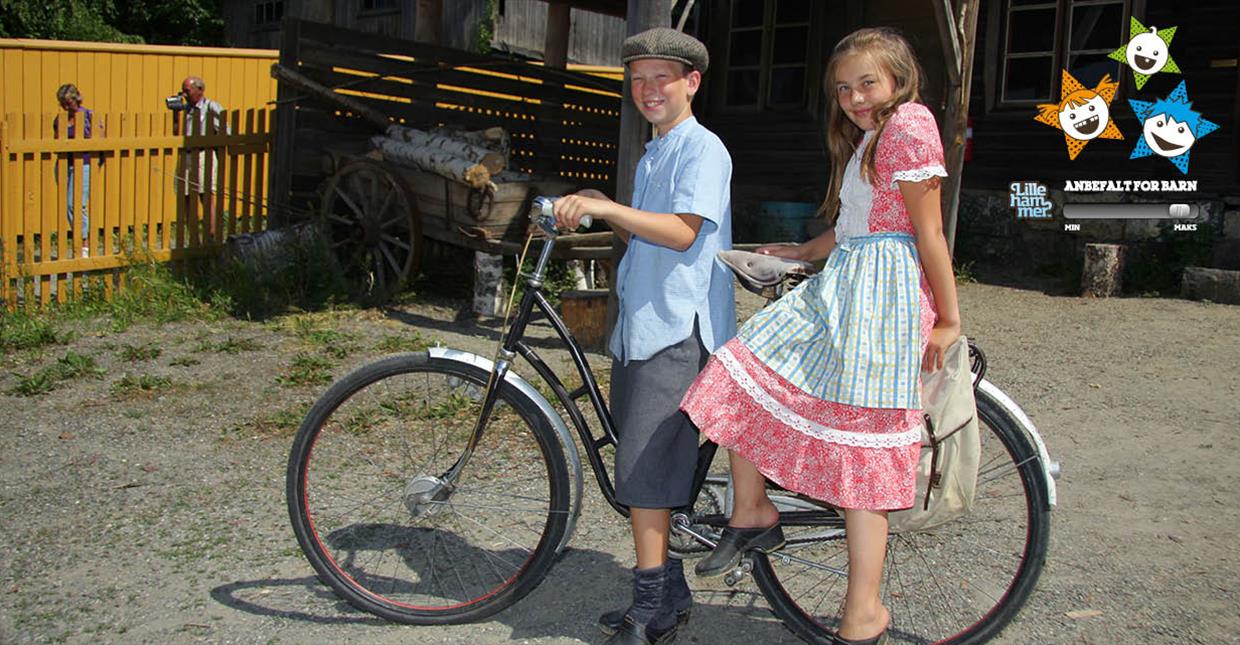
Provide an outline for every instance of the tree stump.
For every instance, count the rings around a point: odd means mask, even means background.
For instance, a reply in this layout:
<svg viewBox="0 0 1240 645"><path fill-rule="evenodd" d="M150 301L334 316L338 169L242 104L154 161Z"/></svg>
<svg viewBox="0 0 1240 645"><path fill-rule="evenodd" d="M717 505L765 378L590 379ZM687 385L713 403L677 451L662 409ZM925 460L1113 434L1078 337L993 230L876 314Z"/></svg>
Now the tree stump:
<svg viewBox="0 0 1240 645"><path fill-rule="evenodd" d="M1116 244L1086 244L1082 280L1082 297L1108 297L1120 294L1122 285L1124 246Z"/></svg>
<svg viewBox="0 0 1240 645"><path fill-rule="evenodd" d="M473 309L476 314L483 316L503 316L507 305L504 287L503 264L503 256L490 254L477 250L474 255L474 288Z"/></svg>

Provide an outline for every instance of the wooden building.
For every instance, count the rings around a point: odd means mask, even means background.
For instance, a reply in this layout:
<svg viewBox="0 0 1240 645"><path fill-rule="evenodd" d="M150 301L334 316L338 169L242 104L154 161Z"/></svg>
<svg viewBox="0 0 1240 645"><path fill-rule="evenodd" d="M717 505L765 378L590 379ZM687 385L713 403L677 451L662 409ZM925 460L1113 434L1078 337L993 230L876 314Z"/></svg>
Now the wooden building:
<svg viewBox="0 0 1240 645"><path fill-rule="evenodd" d="M417 40L416 3L412 0L224 0L225 35L229 44L236 47L280 48L282 23L285 17L314 21L409 40ZM549 4L542 0L449 0L443 2L438 28L439 44L472 52L497 51L540 60L543 55ZM624 37L624 2L570 3L587 8L571 8L570 18L572 27L567 45L568 62L584 65L618 66L620 45ZM607 13L596 12L595 4L606 4Z"/></svg>
<svg viewBox="0 0 1240 645"><path fill-rule="evenodd" d="M1037 180L1056 192L1067 179L1193 179L1199 189L1177 197L1202 203L1213 218L1222 217L1240 198L1240 91L1236 65L1240 6L1229 0L1202 0L1188 4L1159 0L719 0L627 2L619 0L572 1L569 61L614 64L624 32L624 12L670 9L662 24L679 24L708 44L713 62L694 106L699 119L723 138L734 160L733 184L739 239L750 235L758 204L767 201L821 201L829 170L821 127L828 99L822 89L823 64L835 41L859 27L882 25L900 28L911 42L925 71L923 99L939 119L948 155L963 155L965 140L957 97L967 93L972 152L962 171L961 213L966 227L978 226L994 239L1012 236L1015 217L1002 203L1011 181ZM1194 109L1221 127L1194 147L1188 177L1158 156L1129 159L1141 129L1127 99L1153 101L1168 94L1181 79L1186 81ZM476 17L495 7L493 49L540 58L548 11L564 10L565 3L517 0L443 2L442 42L465 50L478 41ZM1107 72L1121 84L1111 109L1125 140L1094 140L1075 161L1068 159L1062 133L1034 120L1038 104L1057 102L1063 69L1091 88ZM413 2L384 0L285 0L277 4L306 18L410 37ZM1170 49L1182 73L1155 75L1138 91L1131 71L1106 55L1127 41L1131 17L1159 28L1178 26ZM240 44L260 44L243 38L262 29L253 24L269 2L233 2L226 3L232 16L244 9L251 21L242 27L233 17L227 32ZM1055 193L1056 202L1093 197ZM1133 194L1112 199L1158 199L1164 196ZM970 70L958 70L962 60L971 62ZM1133 227L1107 233L1122 236Z"/></svg>

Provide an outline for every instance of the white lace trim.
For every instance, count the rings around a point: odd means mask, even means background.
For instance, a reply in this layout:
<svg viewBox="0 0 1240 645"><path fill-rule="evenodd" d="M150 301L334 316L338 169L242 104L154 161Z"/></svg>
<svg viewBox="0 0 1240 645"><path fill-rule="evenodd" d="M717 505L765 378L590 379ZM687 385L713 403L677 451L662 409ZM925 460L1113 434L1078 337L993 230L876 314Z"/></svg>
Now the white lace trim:
<svg viewBox="0 0 1240 645"><path fill-rule="evenodd" d="M893 174L892 186L896 187L896 181L921 182L934 176L943 177L948 176L944 166L936 164L916 169L895 171Z"/></svg>
<svg viewBox="0 0 1240 645"><path fill-rule="evenodd" d="M833 443L855 447L870 448L895 448L919 443L922 438L922 429L919 425L898 433L877 434L846 431L828 427L805 418L785 406L774 398L749 375L736 357L724 345L714 355L733 379L755 402L781 422L797 431L812 437Z"/></svg>

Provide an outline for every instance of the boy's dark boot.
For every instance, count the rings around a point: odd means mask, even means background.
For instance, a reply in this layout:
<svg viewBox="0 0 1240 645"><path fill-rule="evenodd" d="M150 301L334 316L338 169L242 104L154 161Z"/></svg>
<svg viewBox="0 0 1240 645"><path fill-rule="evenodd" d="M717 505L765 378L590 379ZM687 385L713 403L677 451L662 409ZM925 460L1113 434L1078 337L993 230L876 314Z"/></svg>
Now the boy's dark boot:
<svg viewBox="0 0 1240 645"><path fill-rule="evenodd" d="M692 593L687 584L684 574L683 561L669 557L664 566L666 574L665 592L667 596L667 600L676 616L677 628L684 627L688 621L693 601ZM627 607L604 613L599 619L599 627L606 634L611 635L618 631L624 623Z"/></svg>
<svg viewBox="0 0 1240 645"><path fill-rule="evenodd" d="M667 574L665 565L646 569L634 569L633 602L626 612L619 628L612 636L605 641L606 645L649 645L670 643L675 640L677 628L676 612L672 609L667 597Z"/></svg>

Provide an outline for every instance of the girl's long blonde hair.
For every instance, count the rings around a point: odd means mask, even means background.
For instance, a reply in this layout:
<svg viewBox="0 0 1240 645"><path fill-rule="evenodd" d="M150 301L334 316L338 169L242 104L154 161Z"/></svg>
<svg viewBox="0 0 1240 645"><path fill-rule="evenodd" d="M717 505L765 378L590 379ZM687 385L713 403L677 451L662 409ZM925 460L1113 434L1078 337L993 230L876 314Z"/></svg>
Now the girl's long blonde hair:
<svg viewBox="0 0 1240 645"><path fill-rule="evenodd" d="M875 126L875 131L863 153L861 173L865 181L876 182L875 153L878 142L891 116L901 104L918 101L922 75L920 67L907 40L897 30L881 27L860 29L843 38L835 47L827 62L824 77L824 90L830 97L826 122L826 142L831 164L831 176L826 195L819 211L832 225L838 220L840 205L839 195L846 166L863 136L863 131L849 119L840 106L835 76L841 61L850 55L859 54L870 57L883 71L893 78L895 89L889 100L885 104L873 106L871 113Z"/></svg>

